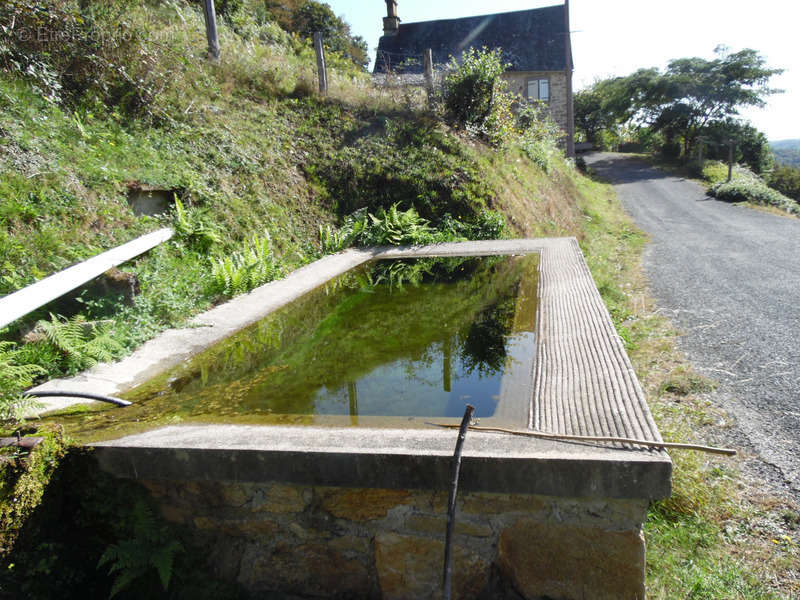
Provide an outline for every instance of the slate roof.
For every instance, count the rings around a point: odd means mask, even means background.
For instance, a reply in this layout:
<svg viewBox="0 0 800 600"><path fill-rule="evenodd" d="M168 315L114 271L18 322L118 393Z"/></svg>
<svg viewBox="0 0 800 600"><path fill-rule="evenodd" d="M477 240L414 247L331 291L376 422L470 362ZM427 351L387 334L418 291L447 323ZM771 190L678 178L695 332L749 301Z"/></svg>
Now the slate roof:
<svg viewBox="0 0 800 600"><path fill-rule="evenodd" d="M510 71L565 71L567 42L564 4L557 6L462 18L400 24L397 35L380 37L375 65L373 73L385 73L387 59L392 70L408 73L417 73L423 70L423 54L426 48L432 48L434 66L447 63L451 55L460 58L462 52L470 47L502 48L504 61L511 64ZM408 58L415 59L415 63L405 66L400 66Z"/></svg>

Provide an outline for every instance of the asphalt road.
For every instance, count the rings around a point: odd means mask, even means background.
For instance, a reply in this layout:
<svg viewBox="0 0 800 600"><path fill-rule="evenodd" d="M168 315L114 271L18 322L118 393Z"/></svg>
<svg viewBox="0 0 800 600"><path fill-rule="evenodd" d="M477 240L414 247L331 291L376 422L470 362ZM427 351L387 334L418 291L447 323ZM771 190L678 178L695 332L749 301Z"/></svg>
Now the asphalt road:
<svg viewBox="0 0 800 600"><path fill-rule="evenodd" d="M683 332L679 344L699 372L721 382L712 399L735 417L738 428L766 464L774 466L785 485L800 493L800 288L800 221L710 199L699 184L658 171L637 160L607 153L592 153L585 160L600 175L614 184L625 209L651 238L644 255L644 267L659 308Z"/></svg>

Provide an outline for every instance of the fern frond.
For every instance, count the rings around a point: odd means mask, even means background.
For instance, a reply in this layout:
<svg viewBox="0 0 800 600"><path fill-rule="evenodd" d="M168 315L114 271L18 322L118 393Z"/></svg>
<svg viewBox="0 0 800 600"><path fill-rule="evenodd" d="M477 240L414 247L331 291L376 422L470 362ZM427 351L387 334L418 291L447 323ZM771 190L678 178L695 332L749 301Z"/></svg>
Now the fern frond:
<svg viewBox="0 0 800 600"><path fill-rule="evenodd" d="M78 315L69 320L50 313L50 321L41 320L37 322L36 328L42 332L45 337L59 352L68 357L72 357L80 354L80 348L83 342L84 328L86 320L82 315Z"/></svg>

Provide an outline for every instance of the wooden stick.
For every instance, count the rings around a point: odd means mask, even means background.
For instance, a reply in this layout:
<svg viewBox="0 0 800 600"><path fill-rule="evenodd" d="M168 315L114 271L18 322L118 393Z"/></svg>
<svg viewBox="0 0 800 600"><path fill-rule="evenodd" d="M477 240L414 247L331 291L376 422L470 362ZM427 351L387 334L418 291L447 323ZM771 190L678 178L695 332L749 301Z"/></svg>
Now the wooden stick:
<svg viewBox="0 0 800 600"><path fill-rule="evenodd" d="M313 40L317 61L319 85L319 90L321 94L327 94L328 88L327 73L325 61L322 32L315 32L313 35Z"/></svg>
<svg viewBox="0 0 800 600"><path fill-rule="evenodd" d="M661 442L618 437L581 436L562 434L557 434L535 431L528 431L491 427L469 426L469 428L478 431L505 433L515 435L563 441L598 442L608 442L623 443L658 448L668 448L693 450L722 455L733 456L738 452L734 449L723 448L672 442ZM429 423L430 425L448 428L455 428L460 426L455 424Z"/></svg>
<svg viewBox="0 0 800 600"><path fill-rule="evenodd" d="M448 517L446 529L445 551L443 575L443 600L450 600L451 594L452 566L452 539L455 521L455 512L458 481L464 440L474 411L474 406L467 404L461 423L452 463L451 482L448 505Z"/></svg>
<svg viewBox="0 0 800 600"><path fill-rule="evenodd" d="M208 55L211 60L216 61L220 59L220 52L217 28L214 0L204 0L203 5L208 44Z"/></svg>

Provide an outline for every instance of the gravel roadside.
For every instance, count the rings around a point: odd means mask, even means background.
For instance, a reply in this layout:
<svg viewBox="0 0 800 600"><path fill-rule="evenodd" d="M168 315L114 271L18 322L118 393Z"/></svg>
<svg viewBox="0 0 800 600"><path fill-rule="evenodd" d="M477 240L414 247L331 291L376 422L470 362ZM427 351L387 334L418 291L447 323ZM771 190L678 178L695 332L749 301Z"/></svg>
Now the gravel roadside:
<svg viewBox="0 0 800 600"><path fill-rule="evenodd" d="M745 461L746 470L776 490L800 498L800 315L800 221L710 199L697 183L659 171L634 158L608 153L593 153L585 157L588 165L614 185L625 209L651 238L644 255L644 267L659 308L684 334L678 343L697 371L721 383L710 399L736 419L736 427L724 434L729 441L752 451L757 457Z"/></svg>

